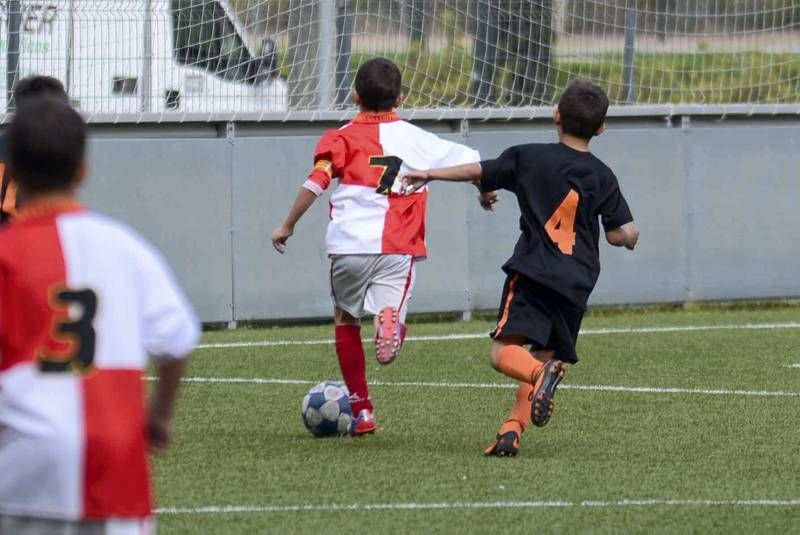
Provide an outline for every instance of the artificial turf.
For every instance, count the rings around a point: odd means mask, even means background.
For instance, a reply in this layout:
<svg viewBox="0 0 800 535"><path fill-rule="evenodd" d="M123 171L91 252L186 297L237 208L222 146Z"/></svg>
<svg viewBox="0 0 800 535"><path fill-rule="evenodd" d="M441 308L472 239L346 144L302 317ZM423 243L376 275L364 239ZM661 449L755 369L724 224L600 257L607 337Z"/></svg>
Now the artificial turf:
<svg viewBox="0 0 800 535"><path fill-rule="evenodd" d="M340 378L332 344L213 347L196 350L189 375L222 381L185 384L178 409L173 449L154 461L161 533L403 533L660 532L733 533L790 532L800 527L800 501L792 504L742 503L751 500L800 500L800 368L786 367L800 362L800 307L639 311L589 314L577 347L582 361L570 368L556 399L556 411L548 427L526 431L519 456L508 460L481 456L514 400L511 382L488 366L488 338L409 341L396 362L384 368L375 361L367 344L369 380L381 383L372 388L379 430L371 437L316 439L304 430L299 404L312 382ZM203 343L327 340L332 334L330 325L207 332ZM483 333L492 328L489 321L412 324L410 336ZM600 329L722 326L735 328L601 334ZM246 512L201 511L197 508L254 507ZM600 386L649 387L649 391L599 390ZM747 324L784 324L782 328L743 328ZM260 382L229 383L229 378L256 379ZM300 383L263 382L263 380L295 380ZM700 390L670 392L669 388Z"/></svg>

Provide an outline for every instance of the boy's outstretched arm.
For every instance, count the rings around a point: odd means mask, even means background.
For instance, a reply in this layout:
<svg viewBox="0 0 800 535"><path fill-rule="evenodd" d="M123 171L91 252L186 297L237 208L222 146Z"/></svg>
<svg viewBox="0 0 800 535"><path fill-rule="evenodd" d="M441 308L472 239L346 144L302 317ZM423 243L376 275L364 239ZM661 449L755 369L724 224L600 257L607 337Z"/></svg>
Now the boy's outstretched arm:
<svg viewBox="0 0 800 535"><path fill-rule="evenodd" d="M632 222L613 229L606 232L606 238L609 244L619 247L625 247L630 250L634 250L639 238L639 228Z"/></svg>
<svg viewBox="0 0 800 535"><path fill-rule="evenodd" d="M461 182L472 182L477 185L480 181L482 177L482 169L480 163L471 163L436 169L414 171L410 171L403 176L403 192L408 195L413 193L425 186L428 182L436 180L440 181Z"/></svg>
<svg viewBox="0 0 800 535"><path fill-rule="evenodd" d="M274 247L279 253L283 254L285 250L287 239L293 235L295 225L315 201L317 196L314 192L304 187L301 187L293 204L287 216L282 225L276 228L272 233L272 243Z"/></svg>

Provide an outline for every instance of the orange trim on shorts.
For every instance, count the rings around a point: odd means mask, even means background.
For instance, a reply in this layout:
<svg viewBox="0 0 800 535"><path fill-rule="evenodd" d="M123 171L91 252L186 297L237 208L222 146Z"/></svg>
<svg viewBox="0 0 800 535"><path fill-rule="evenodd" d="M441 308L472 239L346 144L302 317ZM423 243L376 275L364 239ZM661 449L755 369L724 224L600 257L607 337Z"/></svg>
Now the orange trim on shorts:
<svg viewBox="0 0 800 535"><path fill-rule="evenodd" d="M509 284L509 288L506 300L503 314L495 329L494 334L495 337L500 334L502 330L508 319L511 302L514 296L515 285L517 281L519 274L515 273L512 277Z"/></svg>

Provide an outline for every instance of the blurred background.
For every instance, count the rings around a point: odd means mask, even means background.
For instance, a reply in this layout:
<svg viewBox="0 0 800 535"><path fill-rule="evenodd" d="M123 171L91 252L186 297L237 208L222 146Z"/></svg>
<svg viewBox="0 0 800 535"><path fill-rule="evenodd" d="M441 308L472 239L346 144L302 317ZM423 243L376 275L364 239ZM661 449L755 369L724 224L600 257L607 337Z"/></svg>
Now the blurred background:
<svg viewBox="0 0 800 535"><path fill-rule="evenodd" d="M205 323L328 317L331 313L324 236L328 215L324 196L302 221L283 256L274 253L268 237L284 216L312 164L313 149L325 128L337 128L356 113L349 100L355 71L365 58L380 55L394 59L402 68L407 98L400 115L445 138L472 146L490 159L512 144L556 141L550 108L571 78L587 78L603 86L612 100L608 132L592 143L592 150L615 171L643 234L635 254L601 246L602 273L591 305L789 298L800 296L798 239L800 182L800 0L408 0L2 0L0 6L0 57L6 112L13 109L9 90L20 77L47 73L63 81L72 100L91 122L91 176L82 196L89 205L126 221L162 248ZM472 188L437 185L430 194L427 231L429 259L422 263L411 311L462 314L496 308L503 277L499 267L510 253L518 234L518 209L512 194L504 194L493 215L480 211Z"/></svg>
<svg viewBox="0 0 800 535"><path fill-rule="evenodd" d="M800 6L799 0L298 0L6 0L0 3L3 22L2 46L6 89L20 76L45 72L65 81L76 104L90 114L113 114L118 121L138 113L258 113L278 120L299 111L308 112L348 109L353 75L365 58L380 55L396 61L403 69L408 111L483 108L497 112L552 104L568 81L579 76L601 84L616 105L700 104L796 104L800 98Z"/></svg>

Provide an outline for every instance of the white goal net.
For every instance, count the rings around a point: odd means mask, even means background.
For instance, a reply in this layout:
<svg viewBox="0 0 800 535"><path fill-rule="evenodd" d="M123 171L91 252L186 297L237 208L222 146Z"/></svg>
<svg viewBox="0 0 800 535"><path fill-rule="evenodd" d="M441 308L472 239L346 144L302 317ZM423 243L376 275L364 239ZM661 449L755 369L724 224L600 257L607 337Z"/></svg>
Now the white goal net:
<svg viewBox="0 0 800 535"><path fill-rule="evenodd" d="M408 114L484 117L524 116L553 103L572 78L590 79L606 89L613 104L630 107L632 114L648 105L738 106L742 110L800 110L800 0L285 0L0 0L2 27L0 58L6 75L0 80L7 103L15 80L31 74L48 74L62 79L75 103L98 120L189 120L234 117L283 120L343 117L352 110L350 93L356 69L364 60L378 55L393 59L403 70Z"/></svg>

